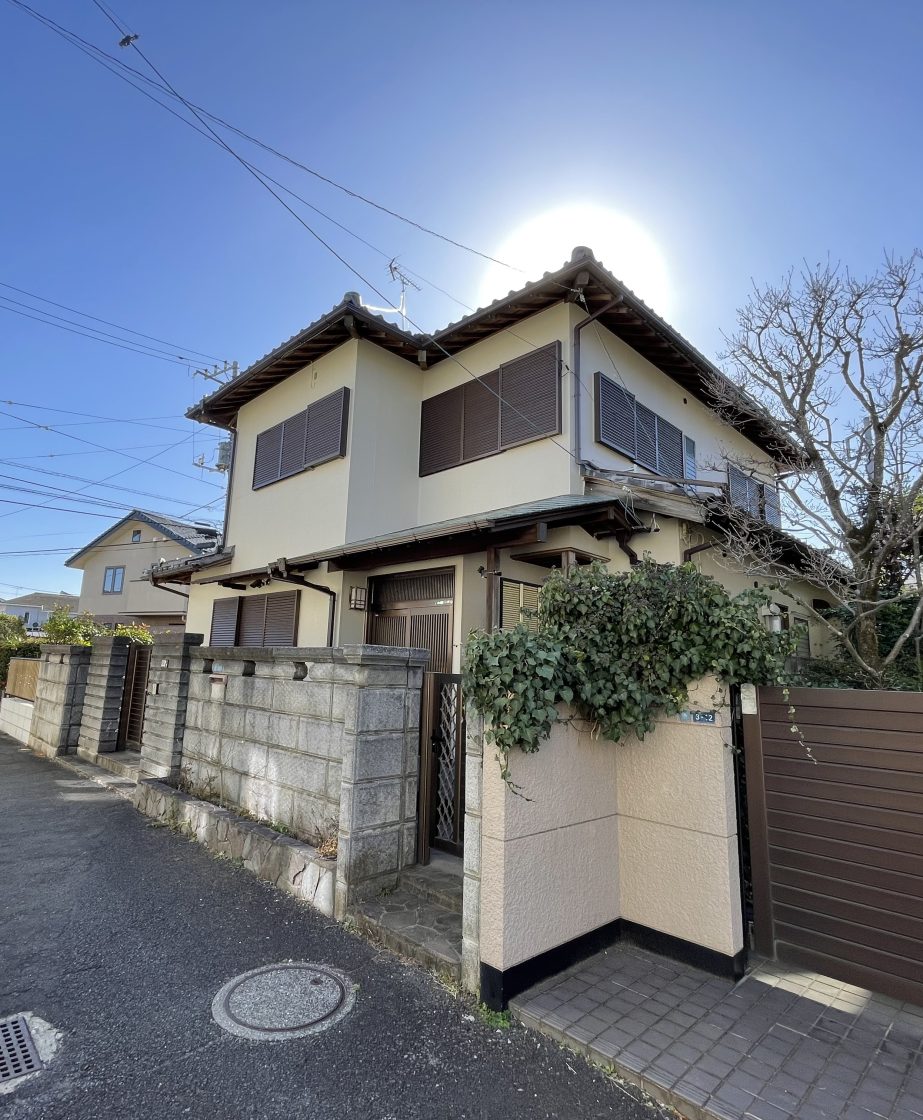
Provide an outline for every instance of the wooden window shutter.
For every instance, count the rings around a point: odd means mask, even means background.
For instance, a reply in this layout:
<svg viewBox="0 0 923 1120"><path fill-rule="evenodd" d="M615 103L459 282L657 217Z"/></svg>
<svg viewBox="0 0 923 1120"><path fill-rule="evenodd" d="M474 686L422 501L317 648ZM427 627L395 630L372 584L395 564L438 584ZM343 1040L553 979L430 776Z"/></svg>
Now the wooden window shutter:
<svg viewBox="0 0 923 1120"><path fill-rule="evenodd" d="M763 499L763 515L764 519L768 524L781 529L782 525L781 514L781 505L779 492L775 487L768 485L763 485L762 489Z"/></svg>
<svg viewBox="0 0 923 1120"><path fill-rule="evenodd" d="M459 465L462 461L462 431L464 400L464 385L424 400L421 409L421 436L419 474L423 476Z"/></svg>
<svg viewBox="0 0 923 1120"><path fill-rule="evenodd" d="M696 446L694 440L687 436L684 436L683 444L684 452L684 468L683 477L690 479L697 478Z"/></svg>
<svg viewBox="0 0 923 1120"><path fill-rule="evenodd" d="M520 443L552 435L560 432L560 344L556 342L500 366L500 448L505 449Z"/></svg>
<svg viewBox="0 0 923 1120"><path fill-rule="evenodd" d="M211 629L209 642L210 646L235 646L236 638L239 598L235 596L216 599L213 603Z"/></svg>
<svg viewBox="0 0 923 1120"><path fill-rule="evenodd" d="M637 448L636 457L638 462L654 471L658 470L657 463L657 430L656 426L657 418L655 413L647 407L636 402L636 434Z"/></svg>
<svg viewBox="0 0 923 1120"><path fill-rule="evenodd" d="M305 463L305 447L308 411L305 410L284 421L283 426L280 477L284 478L303 470Z"/></svg>
<svg viewBox="0 0 923 1120"><path fill-rule="evenodd" d="M240 615L238 631L238 645L246 647L258 647L264 644L263 640L266 610L266 595L250 595L241 598Z"/></svg>
<svg viewBox="0 0 923 1120"><path fill-rule="evenodd" d="M281 423L257 435L253 480L252 485L254 489L267 485L278 480L280 476L283 433L283 424Z"/></svg>
<svg viewBox="0 0 923 1120"><path fill-rule="evenodd" d="M349 397L349 389L344 387L312 404L307 410L306 435L303 467L315 466L346 455Z"/></svg>
<svg viewBox="0 0 923 1120"><path fill-rule="evenodd" d="M538 611L540 587L512 579L501 579L501 615L500 630L510 630L521 623L531 632L538 632Z"/></svg>
<svg viewBox="0 0 923 1120"><path fill-rule="evenodd" d="M680 429L669 423L658 416L656 420L657 444L657 469L659 473L667 477L680 478L684 477L684 458L683 437Z"/></svg>
<svg viewBox="0 0 923 1120"><path fill-rule="evenodd" d="M595 379L596 419L596 441L624 454L633 459L637 456L637 448L634 395L597 371Z"/></svg>
<svg viewBox="0 0 923 1120"><path fill-rule="evenodd" d="M466 461L497 453L500 448L500 371L495 371L463 385L463 435L462 458Z"/></svg>
<svg viewBox="0 0 923 1120"><path fill-rule="evenodd" d="M265 620L262 644L268 647L289 647L297 644L297 630L298 608L300 592L295 590L265 595Z"/></svg>

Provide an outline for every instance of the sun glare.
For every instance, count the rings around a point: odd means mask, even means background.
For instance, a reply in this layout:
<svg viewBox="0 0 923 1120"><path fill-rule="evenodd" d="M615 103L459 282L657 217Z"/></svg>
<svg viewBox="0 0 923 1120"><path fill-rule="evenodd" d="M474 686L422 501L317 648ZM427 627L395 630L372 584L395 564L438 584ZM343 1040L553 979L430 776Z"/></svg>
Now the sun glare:
<svg viewBox="0 0 923 1120"><path fill-rule="evenodd" d="M600 262L662 316L669 314L671 302L669 272L665 257L653 238L636 222L617 211L596 204L569 204L545 212L530 219L514 230L493 255L498 259L523 270L520 274L500 265L490 264L484 273L478 295L478 305L482 306L529 282L539 279L544 272L557 270L568 260L574 247L581 244L589 247Z"/></svg>

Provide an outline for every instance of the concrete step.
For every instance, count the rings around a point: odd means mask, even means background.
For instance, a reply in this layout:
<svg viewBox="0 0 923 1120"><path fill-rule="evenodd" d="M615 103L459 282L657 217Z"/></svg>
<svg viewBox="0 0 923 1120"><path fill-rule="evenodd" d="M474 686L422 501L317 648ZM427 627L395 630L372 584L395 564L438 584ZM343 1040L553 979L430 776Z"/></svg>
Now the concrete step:
<svg viewBox="0 0 923 1120"><path fill-rule="evenodd" d="M115 752L107 752L91 753L82 749L78 748L77 754L81 759L93 765L104 768L122 778L132 781L137 781L139 772L141 755L138 751L123 750Z"/></svg>
<svg viewBox="0 0 923 1120"><path fill-rule="evenodd" d="M352 912L360 930L378 940L386 947L431 969L449 982L459 984L461 969L462 921L460 913L423 898L400 886L395 891L359 902Z"/></svg>
<svg viewBox="0 0 923 1120"><path fill-rule="evenodd" d="M400 886L409 891L422 899L433 903L459 914L462 914L463 886L461 860L454 860L451 864L434 862L427 866L417 865L404 869L401 874Z"/></svg>

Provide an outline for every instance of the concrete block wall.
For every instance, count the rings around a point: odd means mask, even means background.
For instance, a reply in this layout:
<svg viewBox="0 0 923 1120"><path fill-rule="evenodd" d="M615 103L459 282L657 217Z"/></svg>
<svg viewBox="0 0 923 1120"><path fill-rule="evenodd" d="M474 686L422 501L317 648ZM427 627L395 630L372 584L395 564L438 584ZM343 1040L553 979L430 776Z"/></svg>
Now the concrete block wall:
<svg viewBox="0 0 923 1120"><path fill-rule="evenodd" d="M342 900L355 898L359 883L393 877L414 845L420 688L426 653L385 647L349 646L341 648L191 648L181 760L173 756L172 768L181 767L192 788L272 823L279 824L310 841L338 836L337 880L343 882Z"/></svg>
<svg viewBox="0 0 923 1120"><path fill-rule="evenodd" d="M52 644L42 646L41 663L28 745L38 753L53 756L76 752L79 738L91 651L89 647Z"/></svg>
<svg viewBox="0 0 923 1120"><path fill-rule="evenodd" d="M189 682L192 666L192 653L204 640L202 635L193 634L171 635L156 636L152 650L143 723L141 758L139 776L143 778L160 778L174 782L178 779L182 762L182 747L187 713Z"/></svg>
<svg viewBox="0 0 923 1120"><path fill-rule="evenodd" d="M77 753L93 759L97 754L115 751L118 745L118 733L131 639L123 636L94 638L89 661Z"/></svg>
<svg viewBox="0 0 923 1120"><path fill-rule="evenodd" d="M343 719L341 795L339 817L335 916L342 919L355 901L396 885L401 869L416 862L420 710L423 670L430 656L426 650L373 646L347 646L342 649L343 663L339 666L333 704L339 713L337 698L341 698Z"/></svg>

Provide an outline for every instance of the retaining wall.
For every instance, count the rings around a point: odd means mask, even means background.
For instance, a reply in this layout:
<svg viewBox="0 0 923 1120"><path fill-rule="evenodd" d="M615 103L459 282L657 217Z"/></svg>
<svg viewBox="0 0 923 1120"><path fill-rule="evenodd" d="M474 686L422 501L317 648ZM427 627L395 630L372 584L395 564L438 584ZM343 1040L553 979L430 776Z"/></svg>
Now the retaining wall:
<svg viewBox="0 0 923 1120"><path fill-rule="evenodd" d="M34 708L34 702L9 695L5 695L0 702L0 732L24 744L28 744L29 740Z"/></svg>
<svg viewBox="0 0 923 1120"><path fill-rule="evenodd" d="M42 646L41 663L28 745L38 753L49 756L76 752L79 738L91 651L89 647L52 644Z"/></svg>

